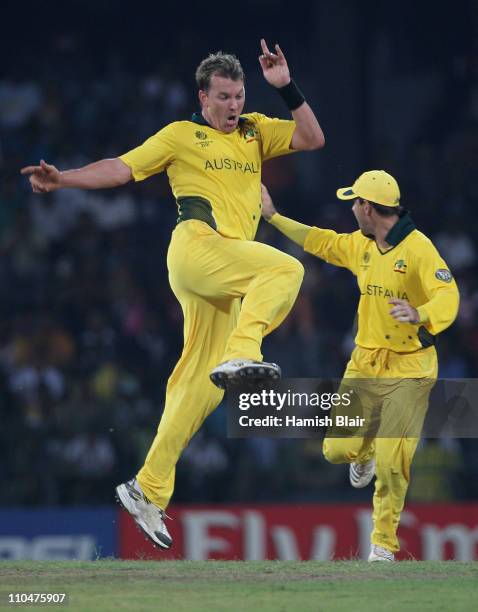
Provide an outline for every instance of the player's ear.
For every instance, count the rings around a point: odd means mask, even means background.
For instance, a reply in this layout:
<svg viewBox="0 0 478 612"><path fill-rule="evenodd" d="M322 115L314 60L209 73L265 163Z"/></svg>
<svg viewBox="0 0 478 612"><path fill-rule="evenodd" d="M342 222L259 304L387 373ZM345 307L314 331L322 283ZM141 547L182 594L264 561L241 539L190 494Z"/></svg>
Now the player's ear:
<svg viewBox="0 0 478 612"><path fill-rule="evenodd" d="M370 216L373 210L373 208L368 200L364 199L361 199L361 200L365 214L369 215Z"/></svg>
<svg viewBox="0 0 478 612"><path fill-rule="evenodd" d="M208 95L206 91L204 90L199 90L198 92L198 96L200 103L201 107L203 107L206 102Z"/></svg>

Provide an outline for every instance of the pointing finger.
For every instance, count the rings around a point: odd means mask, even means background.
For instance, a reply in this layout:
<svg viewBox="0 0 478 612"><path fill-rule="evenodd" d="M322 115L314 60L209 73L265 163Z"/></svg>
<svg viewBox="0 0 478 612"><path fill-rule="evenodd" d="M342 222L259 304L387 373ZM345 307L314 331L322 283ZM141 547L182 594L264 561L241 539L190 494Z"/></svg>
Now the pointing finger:
<svg viewBox="0 0 478 612"><path fill-rule="evenodd" d="M266 55L266 56L270 54L270 52L266 43L265 39L262 38L260 42L261 42L261 47L264 55Z"/></svg>
<svg viewBox="0 0 478 612"><path fill-rule="evenodd" d="M22 175L24 175L31 174L35 172L35 170L39 168L38 166L29 166L22 168L20 171Z"/></svg>
<svg viewBox="0 0 478 612"><path fill-rule="evenodd" d="M275 48L277 55L279 58L280 59L285 59L284 55L278 44L275 44Z"/></svg>

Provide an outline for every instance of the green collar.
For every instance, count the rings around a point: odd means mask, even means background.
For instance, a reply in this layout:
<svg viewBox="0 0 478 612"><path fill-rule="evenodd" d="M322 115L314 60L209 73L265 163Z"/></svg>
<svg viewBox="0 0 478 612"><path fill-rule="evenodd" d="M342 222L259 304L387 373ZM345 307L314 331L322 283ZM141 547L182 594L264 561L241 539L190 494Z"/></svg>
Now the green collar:
<svg viewBox="0 0 478 612"><path fill-rule="evenodd" d="M200 125L202 125L212 127L206 120L201 113L194 112L191 118L191 121ZM238 127L240 127L247 120L243 117L239 117Z"/></svg>
<svg viewBox="0 0 478 612"><path fill-rule="evenodd" d="M393 226L385 237L385 241L390 245L394 247L396 246L410 234L416 227L409 213L407 212L401 217L400 217L396 224Z"/></svg>

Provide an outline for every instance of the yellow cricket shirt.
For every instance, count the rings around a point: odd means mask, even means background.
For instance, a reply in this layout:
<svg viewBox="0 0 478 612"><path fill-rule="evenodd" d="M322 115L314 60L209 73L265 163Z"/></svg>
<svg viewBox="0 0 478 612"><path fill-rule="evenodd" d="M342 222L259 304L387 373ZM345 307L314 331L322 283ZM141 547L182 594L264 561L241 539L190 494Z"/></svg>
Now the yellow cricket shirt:
<svg viewBox="0 0 478 612"><path fill-rule="evenodd" d="M178 204L179 221L193 218L205 221L222 235L231 238L252 240L255 236L261 215L261 196L260 187L262 161L293 152L290 146L296 122L269 118L257 112L241 116L238 127L233 133L224 133L209 126L201 115L195 113L191 120L174 122L166 126L138 147L118 158L131 168L135 181L143 180L166 169L172 190Z"/></svg>
<svg viewBox="0 0 478 612"><path fill-rule="evenodd" d="M332 264L347 268L356 276L361 295L358 308L358 329L355 341L357 345L370 349L383 348L400 353L411 352L434 344L434 335L446 329L454 320L458 312L459 295L457 286L447 266L429 238L416 229L411 217L406 213L392 228L384 240L392 247L384 253L380 251L374 239L368 238L359 231L348 234L340 234L328 229L311 228L305 239L304 249ZM399 323L389 314L392 307L387 301L391 298L405 299L418 310L421 324Z"/></svg>

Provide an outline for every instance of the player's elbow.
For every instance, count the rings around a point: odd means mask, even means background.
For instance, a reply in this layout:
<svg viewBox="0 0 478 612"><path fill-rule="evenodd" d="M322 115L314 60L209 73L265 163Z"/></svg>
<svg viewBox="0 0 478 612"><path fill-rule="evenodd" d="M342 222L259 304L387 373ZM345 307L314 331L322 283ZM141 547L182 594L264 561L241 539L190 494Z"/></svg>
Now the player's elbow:
<svg viewBox="0 0 478 612"><path fill-rule="evenodd" d="M458 315L460 306L460 296L458 292L458 290L454 295L454 299L452 305L452 317L451 322L454 322Z"/></svg>
<svg viewBox="0 0 478 612"><path fill-rule="evenodd" d="M115 186L121 186L131 181L133 177L132 174L131 168L118 158L111 160L113 163L112 171L113 169L112 176Z"/></svg>
<svg viewBox="0 0 478 612"><path fill-rule="evenodd" d="M325 139L324 135L321 130L320 132L315 132L309 135L304 145L304 150L311 151L320 149L325 146Z"/></svg>
<svg viewBox="0 0 478 612"><path fill-rule="evenodd" d="M315 135L314 142L313 150L317 150L323 148L325 145L325 137L322 131Z"/></svg>
<svg viewBox="0 0 478 612"><path fill-rule="evenodd" d="M446 323L446 327L450 326L456 319L458 315L459 311L460 303L460 296L457 288L450 288L450 289L447 293L447 299L442 307L442 312L447 324Z"/></svg>
<svg viewBox="0 0 478 612"><path fill-rule="evenodd" d="M292 139L291 147L296 150L303 151L313 151L322 148L325 144L325 137L320 127L316 129L299 130L297 128Z"/></svg>

